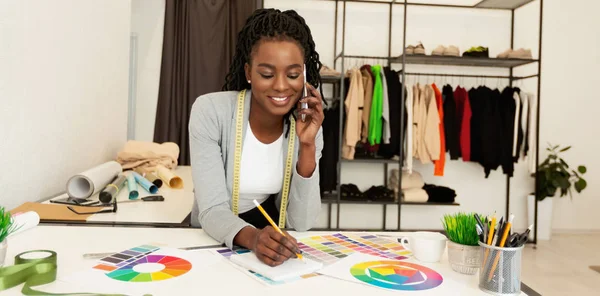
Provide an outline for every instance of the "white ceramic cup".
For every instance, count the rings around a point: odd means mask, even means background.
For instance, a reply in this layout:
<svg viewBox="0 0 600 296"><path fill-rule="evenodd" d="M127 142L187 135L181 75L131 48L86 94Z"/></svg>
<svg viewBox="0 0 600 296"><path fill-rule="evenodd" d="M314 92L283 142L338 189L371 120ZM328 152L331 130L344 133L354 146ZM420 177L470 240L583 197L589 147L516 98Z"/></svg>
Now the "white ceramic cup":
<svg viewBox="0 0 600 296"><path fill-rule="evenodd" d="M405 249L409 250L417 260L431 263L440 261L446 246L447 238L443 234L436 232L415 232L401 239L401 243Z"/></svg>

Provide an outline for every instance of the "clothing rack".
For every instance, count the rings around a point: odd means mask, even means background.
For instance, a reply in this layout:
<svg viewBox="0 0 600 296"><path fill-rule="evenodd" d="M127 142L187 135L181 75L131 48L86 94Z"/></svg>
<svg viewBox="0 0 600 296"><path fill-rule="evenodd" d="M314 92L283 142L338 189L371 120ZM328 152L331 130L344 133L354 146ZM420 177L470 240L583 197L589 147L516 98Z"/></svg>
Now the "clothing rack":
<svg viewBox="0 0 600 296"><path fill-rule="evenodd" d="M434 4L428 3L411 3L406 0L402 1L393 0L385 1L351 0L322 0L326 1L335 1L334 28L334 68L337 61L341 59L341 76L336 79L329 77L323 79L323 83L331 83L334 87L334 98L338 96L343 103L345 63L345 59L357 59L380 60L385 62L387 66L402 64L401 76L402 90L401 98L405 97L406 76L426 76L472 78L507 79L511 88L515 81L537 78L536 134L535 141L535 155L536 171L539 160L539 138L541 74L542 40L543 0L516 0L504 1L482 0L473 5ZM406 55L407 17L407 7L412 6L447 8L456 8L480 10L502 10L511 12L511 39L510 48L514 48L514 38L515 10L535 1L539 1L539 45L538 59L512 59L444 56ZM389 6L388 25L388 56L377 56L349 55L345 54L346 16L346 6L347 2L356 2ZM341 200L340 181L342 162L353 162L380 163L384 165L384 183L387 187L388 164L397 162L401 172L403 161L403 144L400 148L400 160L384 159L358 159L350 160L342 159L342 145L343 129L340 127L339 134L337 173L337 194L323 196L322 201L328 205L328 230L340 230L340 204L378 204L383 205L383 227L377 231L402 231L401 223L402 205L458 205L457 203L449 204L403 202L401 196L395 201L390 202L376 201L355 201ZM494 68L504 68L509 70L509 75L480 75L437 73L422 73L404 72L407 64L451 66L464 66ZM391 56L392 33L392 9L393 5L403 5L403 29L402 56ZM396 204L398 209L397 224L397 229L387 229L386 225L387 205ZM533 63L537 63L537 73L525 76L513 76L514 68ZM506 176L506 218L510 215L510 177ZM341 6L343 10L341 34L341 50L338 54L338 12ZM537 243L538 204L536 199L534 213L534 233L533 244ZM331 227L332 204L337 204L337 222L335 227ZM404 104L401 104L400 122L404 122ZM538 187L539 180L536 173L534 192ZM343 112L340 112L339 123L343 127ZM404 130L400 128L400 138L403 139ZM397 184L401 189L401 177Z"/></svg>

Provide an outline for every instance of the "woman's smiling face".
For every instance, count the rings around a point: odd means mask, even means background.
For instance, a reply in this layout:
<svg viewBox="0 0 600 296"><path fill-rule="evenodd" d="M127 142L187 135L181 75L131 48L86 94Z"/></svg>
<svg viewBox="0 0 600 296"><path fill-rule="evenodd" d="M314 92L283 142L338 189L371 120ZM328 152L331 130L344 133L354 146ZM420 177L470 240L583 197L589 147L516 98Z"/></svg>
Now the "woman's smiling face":
<svg viewBox="0 0 600 296"><path fill-rule="evenodd" d="M245 65L246 78L251 81L252 93L257 104L263 111L273 115L283 116L289 112L298 101L302 95L304 84L303 70L304 62L303 51L296 42L283 40L260 40L251 53L251 62Z"/></svg>

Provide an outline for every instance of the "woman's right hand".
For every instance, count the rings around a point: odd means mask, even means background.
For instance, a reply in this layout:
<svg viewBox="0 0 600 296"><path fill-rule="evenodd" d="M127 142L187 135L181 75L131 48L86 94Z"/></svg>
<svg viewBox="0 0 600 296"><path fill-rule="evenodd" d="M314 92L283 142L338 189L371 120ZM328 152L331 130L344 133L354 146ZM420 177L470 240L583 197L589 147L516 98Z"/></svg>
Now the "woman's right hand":
<svg viewBox="0 0 600 296"><path fill-rule="evenodd" d="M271 226L268 226L260 230L257 230L251 250L256 254L256 255L259 260L270 266L277 266L291 258L296 258L299 251L296 239L286 233L285 237Z"/></svg>

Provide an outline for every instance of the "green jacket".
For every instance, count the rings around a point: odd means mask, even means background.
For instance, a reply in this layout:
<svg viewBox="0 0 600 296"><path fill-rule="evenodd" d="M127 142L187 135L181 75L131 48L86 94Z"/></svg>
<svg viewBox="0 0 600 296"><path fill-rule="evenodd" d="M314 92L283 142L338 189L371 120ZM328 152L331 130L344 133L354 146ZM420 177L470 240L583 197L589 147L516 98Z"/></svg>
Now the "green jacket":
<svg viewBox="0 0 600 296"><path fill-rule="evenodd" d="M383 122L382 120L383 108L383 89L381 73L381 65L373 65L371 68L374 78L374 83L373 96L372 100L369 121L369 127L368 140L370 145L380 144L381 142Z"/></svg>

